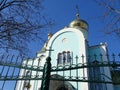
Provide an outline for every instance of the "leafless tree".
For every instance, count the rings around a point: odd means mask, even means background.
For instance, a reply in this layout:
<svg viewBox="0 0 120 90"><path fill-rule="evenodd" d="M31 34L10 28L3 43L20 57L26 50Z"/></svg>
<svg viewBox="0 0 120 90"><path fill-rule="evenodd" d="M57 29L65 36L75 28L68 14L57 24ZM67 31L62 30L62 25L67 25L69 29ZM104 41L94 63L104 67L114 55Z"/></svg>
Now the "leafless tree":
<svg viewBox="0 0 120 90"><path fill-rule="evenodd" d="M105 23L105 24L104 28L103 28L106 34L111 34L115 33L116 35L120 37L120 0L94 0L98 5L102 6L104 10L105 10L103 14L102 14L104 19L103 19Z"/></svg>
<svg viewBox="0 0 120 90"><path fill-rule="evenodd" d="M29 49L28 50L28 45L31 40L35 40L36 38L40 38L42 41L42 37L40 36L43 31L41 30L49 23L45 22L44 23L44 18L43 18L41 13L43 9L42 4L43 0L0 0L0 51L4 52L8 52L9 54L9 50L11 50L19 52L19 54L24 55L26 55Z"/></svg>

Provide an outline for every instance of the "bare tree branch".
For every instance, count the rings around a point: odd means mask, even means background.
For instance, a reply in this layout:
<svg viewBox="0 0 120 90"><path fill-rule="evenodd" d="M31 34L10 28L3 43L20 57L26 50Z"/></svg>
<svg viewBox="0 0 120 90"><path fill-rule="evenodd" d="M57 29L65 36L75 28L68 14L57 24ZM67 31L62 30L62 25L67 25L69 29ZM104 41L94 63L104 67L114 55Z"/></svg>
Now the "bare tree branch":
<svg viewBox="0 0 120 90"><path fill-rule="evenodd" d="M28 45L30 41L35 40L38 38L39 39L44 42L44 41L41 36L41 33L45 31L41 30L42 29L48 26L48 24L42 16L41 11L42 13L43 7L42 9L42 4L43 0L1 0L0 3L0 49L2 49L2 51L7 49L7 51L12 50L14 50L24 55L26 54L29 49L27 46Z"/></svg>
<svg viewBox="0 0 120 90"><path fill-rule="evenodd" d="M96 3L106 9L106 10L103 16L104 18L104 20L106 24L104 28L105 28L104 32L105 30L105 34L110 34L114 33L118 36L120 37L120 6L119 8L120 4L120 0L105 0L101 1L97 0L94 0Z"/></svg>

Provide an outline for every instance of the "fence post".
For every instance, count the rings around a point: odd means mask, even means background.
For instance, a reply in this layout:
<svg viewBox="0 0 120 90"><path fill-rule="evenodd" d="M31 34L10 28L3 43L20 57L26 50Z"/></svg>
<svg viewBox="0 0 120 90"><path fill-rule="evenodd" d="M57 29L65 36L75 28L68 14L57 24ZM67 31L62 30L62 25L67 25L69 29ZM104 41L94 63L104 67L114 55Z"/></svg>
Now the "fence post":
<svg viewBox="0 0 120 90"><path fill-rule="evenodd" d="M50 76L50 74L51 70L50 72L51 68L51 62L50 64L51 58L49 57L47 57L46 60L44 67L43 73L41 86L41 90L49 90Z"/></svg>

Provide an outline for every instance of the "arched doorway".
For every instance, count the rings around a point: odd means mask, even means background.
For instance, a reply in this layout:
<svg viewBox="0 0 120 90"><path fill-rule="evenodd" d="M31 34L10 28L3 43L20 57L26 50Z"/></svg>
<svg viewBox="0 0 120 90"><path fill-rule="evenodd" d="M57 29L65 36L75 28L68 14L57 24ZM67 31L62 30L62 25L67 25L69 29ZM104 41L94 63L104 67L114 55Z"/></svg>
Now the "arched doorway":
<svg viewBox="0 0 120 90"><path fill-rule="evenodd" d="M62 86L56 89L57 90L67 90L69 89L64 86Z"/></svg>
<svg viewBox="0 0 120 90"><path fill-rule="evenodd" d="M50 80L50 83L49 90L74 90L74 88L71 83L67 81L55 80ZM64 77L57 74L53 74L52 76L51 74L51 78L57 78L61 79L64 78Z"/></svg>

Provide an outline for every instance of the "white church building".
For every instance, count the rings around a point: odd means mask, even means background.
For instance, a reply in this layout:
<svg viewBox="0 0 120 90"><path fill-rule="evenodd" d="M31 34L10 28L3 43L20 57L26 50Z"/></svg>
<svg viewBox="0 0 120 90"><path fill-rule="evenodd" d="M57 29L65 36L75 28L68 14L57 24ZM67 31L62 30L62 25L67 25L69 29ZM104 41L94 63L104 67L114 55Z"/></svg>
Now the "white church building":
<svg viewBox="0 0 120 90"><path fill-rule="evenodd" d="M48 56L51 57L51 62L52 66L56 66L73 65L80 63L86 63L91 62L95 63L104 62L108 62L109 60L106 56L107 53L108 55L107 46L108 45L102 43L98 45L93 46L89 46L88 39L88 23L85 21L79 18L79 14L77 14L76 17L76 19L71 22L69 26L57 31L55 34L48 34L48 39L41 50L37 54L36 59L34 59L34 62L33 64L32 62L33 59L27 60L29 61L24 60L22 64L27 63L30 65L35 65L44 66L45 60ZM66 82L58 81L51 81L50 84L49 90L120 90L120 85L117 85L105 83L98 83L82 82L64 81ZM102 79L109 81L111 79L109 79L103 76L106 76L112 79L111 72L111 68L109 67L95 67L94 69L92 68L84 68L75 70L65 71L64 70L64 74L62 71L55 72L51 72L51 76L55 77L56 76L61 77L66 76L77 77L75 76L80 77L83 79L97 78ZM41 80L32 80L28 83L28 80L24 81L17 81L16 88L16 90L36 90L40 90L41 84ZM21 69L20 72L20 76L25 75L29 75L30 71L28 70ZM34 71L33 70L31 75L42 75L42 72L38 72L38 73ZM29 89L26 87L26 83L30 86ZM102 60L100 56L100 55L102 55ZM40 58L40 61L38 61L38 58ZM87 56L91 56L90 58Z"/></svg>

